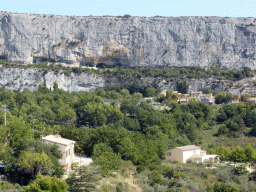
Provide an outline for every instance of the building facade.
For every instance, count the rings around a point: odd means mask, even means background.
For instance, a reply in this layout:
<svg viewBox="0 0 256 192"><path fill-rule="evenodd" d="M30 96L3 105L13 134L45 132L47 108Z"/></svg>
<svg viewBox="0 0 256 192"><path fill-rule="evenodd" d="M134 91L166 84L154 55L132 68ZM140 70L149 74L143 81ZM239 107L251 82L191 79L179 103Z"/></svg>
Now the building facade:
<svg viewBox="0 0 256 192"><path fill-rule="evenodd" d="M177 161L182 163L186 163L189 160L191 160L198 163L201 162L203 162L207 160L210 160L214 162L214 160L216 157L218 161L219 157L220 156L215 154L213 155L207 155L206 152L199 147L194 145L189 145L185 146L177 147L176 148L168 150L167 153L167 158L165 159L172 161Z"/></svg>
<svg viewBox="0 0 256 192"><path fill-rule="evenodd" d="M60 163L65 166L65 171L68 172L71 170L71 163L75 161L75 145L74 147L75 141L70 140L63 138L61 138L61 134L60 136L56 131L56 134L54 135L50 135L43 137L42 135L41 138L40 138L42 142L47 142L45 143L53 144L55 143L59 145L60 150L62 153L63 154L61 159L59 159Z"/></svg>

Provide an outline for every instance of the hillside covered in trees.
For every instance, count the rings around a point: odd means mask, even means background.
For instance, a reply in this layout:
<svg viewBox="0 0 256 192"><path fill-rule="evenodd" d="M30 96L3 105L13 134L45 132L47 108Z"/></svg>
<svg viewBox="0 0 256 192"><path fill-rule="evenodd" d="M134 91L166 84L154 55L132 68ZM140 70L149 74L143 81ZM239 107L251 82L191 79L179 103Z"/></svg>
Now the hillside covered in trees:
<svg viewBox="0 0 256 192"><path fill-rule="evenodd" d="M245 102L236 104L208 105L195 101L183 106L172 101L168 105L169 109L157 110L153 107L150 100L144 101L142 97L157 97L159 92L158 86L142 85L137 81L130 84L109 85L102 89L97 89L92 92L75 92L69 93L59 89L56 82L53 90L47 89L46 84L39 86L39 90L32 93L28 91L23 92L0 89L0 105L8 105L7 118L7 126L4 125L4 113L0 110L0 158L6 166L4 174L8 181L0 181L0 190L13 189L21 190L22 186L28 186L26 191L39 183L45 177L44 181L51 183L51 178L60 178L64 175L63 167L57 162L61 155L56 145L50 146L39 141L40 135L53 134L58 131L62 137L76 141L75 147L77 154L83 154L93 158L93 164L85 168L78 169L74 168L76 174L81 175L80 179L72 174L66 181L67 185L58 180L60 189L64 191L68 190L75 191L86 186L88 192L96 189L100 191L130 191L134 186L137 190L150 191L217 191L229 189L233 191L252 191L256 190L255 173L248 173L243 166L237 170L228 165L213 169L205 169L210 164L198 164L190 163L183 165L166 161L166 150L179 146L194 144L201 146L210 153L219 153L222 161L245 162L254 163L256 157L255 153L256 119L256 104ZM116 172L123 178L131 177L129 173L133 173L132 177L137 186L120 181L113 185L106 184L105 180L118 177L112 172ZM240 138L240 143L231 143ZM217 145L225 140L225 145ZM210 139L206 138L210 135Z"/></svg>

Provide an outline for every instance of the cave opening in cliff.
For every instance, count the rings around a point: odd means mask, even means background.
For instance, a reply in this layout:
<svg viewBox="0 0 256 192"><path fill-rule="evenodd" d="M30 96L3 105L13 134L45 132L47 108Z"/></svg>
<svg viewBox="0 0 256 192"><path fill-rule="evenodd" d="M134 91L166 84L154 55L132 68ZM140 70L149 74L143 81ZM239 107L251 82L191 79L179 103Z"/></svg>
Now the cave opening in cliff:
<svg viewBox="0 0 256 192"><path fill-rule="evenodd" d="M0 55L0 59L2 60L6 60L6 56L2 55Z"/></svg>
<svg viewBox="0 0 256 192"><path fill-rule="evenodd" d="M109 68L109 66L107 64L103 63L99 63L95 66L98 68Z"/></svg>
<svg viewBox="0 0 256 192"><path fill-rule="evenodd" d="M94 64L92 63L88 63L80 62L79 66L80 65L81 66L90 67L94 67Z"/></svg>

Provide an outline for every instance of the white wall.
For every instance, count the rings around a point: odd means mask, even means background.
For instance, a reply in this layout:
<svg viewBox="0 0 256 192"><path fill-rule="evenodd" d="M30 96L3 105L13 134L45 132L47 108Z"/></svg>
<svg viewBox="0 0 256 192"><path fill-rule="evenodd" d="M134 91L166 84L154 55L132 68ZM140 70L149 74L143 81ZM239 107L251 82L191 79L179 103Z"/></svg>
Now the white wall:
<svg viewBox="0 0 256 192"><path fill-rule="evenodd" d="M202 150L199 149L195 149L197 150L183 151L183 163L186 163L189 158L194 154L199 154L200 156L200 151Z"/></svg>

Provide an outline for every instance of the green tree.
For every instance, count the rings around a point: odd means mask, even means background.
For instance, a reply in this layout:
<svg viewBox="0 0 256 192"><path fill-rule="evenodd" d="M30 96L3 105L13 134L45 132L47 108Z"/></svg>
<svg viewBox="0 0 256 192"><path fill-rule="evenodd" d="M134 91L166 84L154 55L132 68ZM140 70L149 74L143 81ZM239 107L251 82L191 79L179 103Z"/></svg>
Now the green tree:
<svg viewBox="0 0 256 192"><path fill-rule="evenodd" d="M48 175L52 173L53 165L52 161L51 160L48 156L48 155L43 152L41 154L39 153L27 151L25 151L19 158L16 164L16 166L17 166L25 172L31 174L33 178L35 178L39 172L44 175L48 174Z"/></svg>
<svg viewBox="0 0 256 192"><path fill-rule="evenodd" d="M246 146L244 151L247 158L247 161L250 162L254 161L256 157L256 153L254 149L252 147L250 143L249 142Z"/></svg>
<svg viewBox="0 0 256 192"><path fill-rule="evenodd" d="M240 96L240 100L244 102L249 102L251 97L249 94L243 94Z"/></svg>
<svg viewBox="0 0 256 192"><path fill-rule="evenodd" d="M182 82L177 81L176 84L177 89L179 93L186 94L188 93L188 86L186 81L182 81Z"/></svg>
<svg viewBox="0 0 256 192"><path fill-rule="evenodd" d="M69 187L69 191L74 192L78 192L82 191L86 192L95 191L96 188L98 184L98 182L101 178L102 177L101 173L102 169L100 166L87 165L89 166L84 166L74 171L76 172L71 173L69 177L68 177L66 181Z"/></svg>
<svg viewBox="0 0 256 192"><path fill-rule="evenodd" d="M92 156L93 160L96 158L97 158L105 152L113 153L111 152L113 152L112 148L105 143L99 143L95 145L94 144Z"/></svg>
<svg viewBox="0 0 256 192"><path fill-rule="evenodd" d="M7 165L6 168L6 175L9 180L13 182L18 183L22 185L26 185L32 179L34 179L36 174L40 171L44 174L50 174L53 176L62 177L64 173L64 166L60 164L59 160L62 156L62 152L59 151L59 146L56 144L50 144L44 143L39 140L34 141L30 140L21 139L14 143L9 154L9 150L10 146L6 147L4 151L5 151L3 158L1 157ZM51 162L52 162L53 167L49 168L44 166ZM39 163L44 163L42 164Z"/></svg>
<svg viewBox="0 0 256 192"><path fill-rule="evenodd" d="M105 97L106 95L106 93L104 89L100 88L96 88L94 92L94 94L98 95L96 96Z"/></svg>
<svg viewBox="0 0 256 192"><path fill-rule="evenodd" d="M38 91L42 93L42 94L46 94L49 93L49 89L47 88L46 81L45 82L44 80L43 85L39 85Z"/></svg>
<svg viewBox="0 0 256 192"><path fill-rule="evenodd" d="M55 92L56 91L58 90L58 84L55 80L53 88Z"/></svg>
<svg viewBox="0 0 256 192"><path fill-rule="evenodd" d="M122 162L121 160L121 156L112 152L104 152L98 157L94 159L94 163L95 165L99 165L101 166L103 170L102 169L102 174L105 175L114 171L119 171L121 167Z"/></svg>
<svg viewBox="0 0 256 192"><path fill-rule="evenodd" d="M217 148L213 148L209 149L209 154L216 154L220 155L220 160L225 161L230 161L231 154L232 152L230 148L229 147L225 147L221 146L223 147L218 146Z"/></svg>
<svg viewBox="0 0 256 192"><path fill-rule="evenodd" d="M145 96L148 97L153 97L156 95L156 91L155 88L151 87L147 87L149 88L146 88L145 92L146 90L146 92Z"/></svg>
<svg viewBox="0 0 256 192"><path fill-rule="evenodd" d="M178 99L178 93L173 93L173 91L172 90L168 90L167 89L165 98L164 103L168 105L172 102L176 102Z"/></svg>
<svg viewBox="0 0 256 192"><path fill-rule="evenodd" d="M137 100L140 100L138 99L142 98L143 95L140 93L136 92L134 93L133 93L132 97Z"/></svg>
<svg viewBox="0 0 256 192"><path fill-rule="evenodd" d="M138 159L138 153L139 153L138 149L137 149L135 144L129 137L125 137L120 143L119 150L119 152L124 160L130 160L135 164L137 163Z"/></svg>
<svg viewBox="0 0 256 192"><path fill-rule="evenodd" d="M8 122L7 127L6 126L8 136L7 138L10 143L10 147L11 146L16 142L21 139L28 140L32 140L32 134L31 125L25 122L22 118L18 118L14 117L11 121Z"/></svg>
<svg viewBox="0 0 256 192"><path fill-rule="evenodd" d="M216 104L228 103L228 102L233 100L233 98L229 93L222 91L224 92L219 92L216 97L215 100Z"/></svg>
<svg viewBox="0 0 256 192"><path fill-rule="evenodd" d="M120 92L121 95L127 98L130 97L130 94L128 89L122 89Z"/></svg>
<svg viewBox="0 0 256 192"><path fill-rule="evenodd" d="M233 150L230 158L231 161L238 162L245 162L247 161L247 157L243 148L239 146L237 147L236 148L234 151Z"/></svg>
<svg viewBox="0 0 256 192"><path fill-rule="evenodd" d="M62 180L57 178L48 176L38 175L36 179L29 184L25 189L24 192L44 192L42 191L49 192L68 192L68 186L65 181Z"/></svg>

